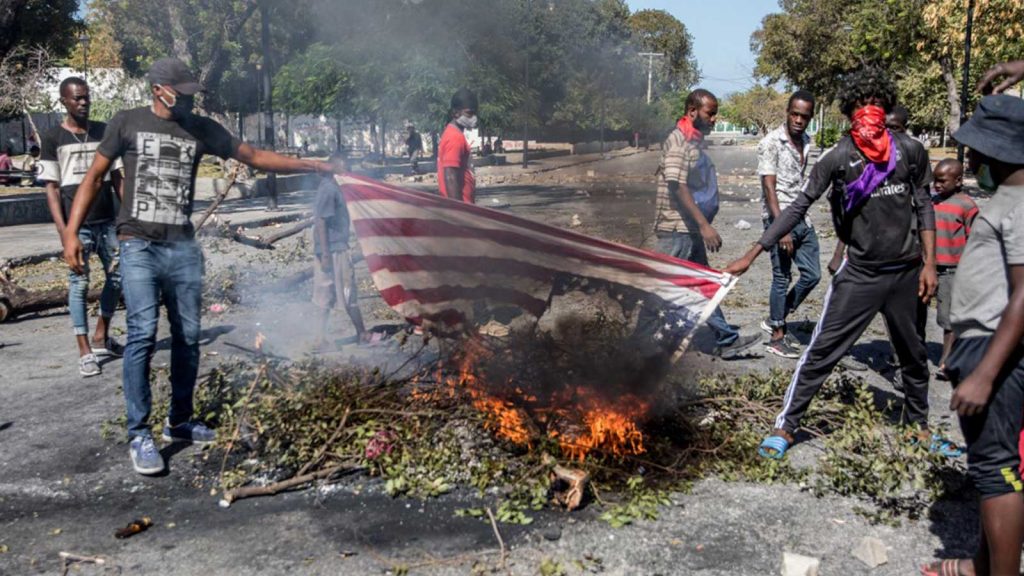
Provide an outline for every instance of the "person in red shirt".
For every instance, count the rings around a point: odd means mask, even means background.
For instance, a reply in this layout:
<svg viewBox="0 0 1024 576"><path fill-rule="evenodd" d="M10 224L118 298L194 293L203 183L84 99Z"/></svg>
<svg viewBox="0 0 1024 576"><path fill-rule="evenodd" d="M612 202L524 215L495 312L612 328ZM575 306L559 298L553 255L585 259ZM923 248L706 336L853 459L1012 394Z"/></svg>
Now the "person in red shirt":
<svg viewBox="0 0 1024 576"><path fill-rule="evenodd" d="M472 204L475 196L475 177L471 160L471 150L464 133L466 129L475 129L478 119L477 115L478 101L476 93L464 88L457 91L451 100L451 120L444 131L438 147L437 162L440 193L442 197L458 200Z"/></svg>

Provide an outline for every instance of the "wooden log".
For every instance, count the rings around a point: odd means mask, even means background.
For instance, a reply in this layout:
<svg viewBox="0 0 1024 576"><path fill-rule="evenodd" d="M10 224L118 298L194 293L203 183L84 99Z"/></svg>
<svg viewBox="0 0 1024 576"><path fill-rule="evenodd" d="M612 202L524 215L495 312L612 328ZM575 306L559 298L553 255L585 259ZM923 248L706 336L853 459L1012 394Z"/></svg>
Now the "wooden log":
<svg viewBox="0 0 1024 576"><path fill-rule="evenodd" d="M345 465L339 465L334 467L295 477L265 486L246 486L227 491L220 502L221 507L228 507L235 501L246 497L273 495L283 491L301 486L319 479L327 478L344 469Z"/></svg>
<svg viewBox="0 0 1024 576"><path fill-rule="evenodd" d="M297 224L291 227L265 237L260 236L260 239L264 244L272 246L274 243L299 233L312 226L314 222L312 218L308 218L301 221Z"/></svg>
<svg viewBox="0 0 1024 576"><path fill-rule="evenodd" d="M0 323L19 315L39 312L68 305L68 288L54 288L42 291L31 291L17 285L0 276ZM98 288L89 291L87 295L87 302L93 302L98 301L102 290Z"/></svg>

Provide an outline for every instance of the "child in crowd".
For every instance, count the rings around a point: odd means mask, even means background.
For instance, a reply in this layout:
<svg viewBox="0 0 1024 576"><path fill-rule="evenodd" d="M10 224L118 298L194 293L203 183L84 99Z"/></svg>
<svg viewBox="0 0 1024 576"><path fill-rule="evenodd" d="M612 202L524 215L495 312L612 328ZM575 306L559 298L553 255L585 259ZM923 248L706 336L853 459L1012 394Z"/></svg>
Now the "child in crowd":
<svg viewBox="0 0 1024 576"><path fill-rule="evenodd" d="M933 201L936 217L936 260L939 282L936 295L937 305L937 323L943 330L943 350L936 378L945 381L945 363L954 339L950 317L950 310L952 291L956 270L967 242L973 222L978 213L978 208L974 201L963 191L963 165L955 159L944 159L938 163L933 172Z"/></svg>

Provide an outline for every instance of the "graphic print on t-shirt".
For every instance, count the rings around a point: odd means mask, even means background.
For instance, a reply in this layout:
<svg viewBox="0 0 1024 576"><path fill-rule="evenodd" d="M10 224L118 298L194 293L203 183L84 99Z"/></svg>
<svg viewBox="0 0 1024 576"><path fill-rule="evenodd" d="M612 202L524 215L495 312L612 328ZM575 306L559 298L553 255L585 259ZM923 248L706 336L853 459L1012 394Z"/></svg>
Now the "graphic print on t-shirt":
<svg viewBox="0 0 1024 576"><path fill-rule="evenodd" d="M137 132L138 163L135 180L132 216L143 222L171 225L183 225L188 222L186 210L193 166L197 148L196 140L179 138L166 134L147 132Z"/></svg>

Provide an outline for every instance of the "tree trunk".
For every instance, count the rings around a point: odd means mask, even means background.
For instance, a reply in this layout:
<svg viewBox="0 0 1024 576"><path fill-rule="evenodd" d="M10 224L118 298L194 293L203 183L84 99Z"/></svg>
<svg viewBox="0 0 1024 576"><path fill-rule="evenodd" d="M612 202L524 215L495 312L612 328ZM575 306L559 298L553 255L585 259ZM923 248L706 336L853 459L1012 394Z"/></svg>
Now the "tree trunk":
<svg viewBox="0 0 1024 576"><path fill-rule="evenodd" d="M166 4L168 15L168 22L172 40L172 50L173 56L179 59L191 68L193 63L188 44L188 35L183 22L183 16L181 12L181 3L173 2L169 2Z"/></svg>
<svg viewBox="0 0 1024 576"><path fill-rule="evenodd" d="M31 114L26 107L24 113L24 115L27 119L29 123L32 133L35 142L41 144L42 140L40 134L34 121ZM26 154L29 150L25 150Z"/></svg>
<svg viewBox="0 0 1024 576"><path fill-rule="evenodd" d="M340 116L336 120L336 151L340 151L342 146L341 127L342 124Z"/></svg>
<svg viewBox="0 0 1024 576"><path fill-rule="evenodd" d="M949 106L948 129L951 134L959 128L961 115L960 94L949 57L942 57L939 62L943 79L946 83L948 104Z"/></svg>

